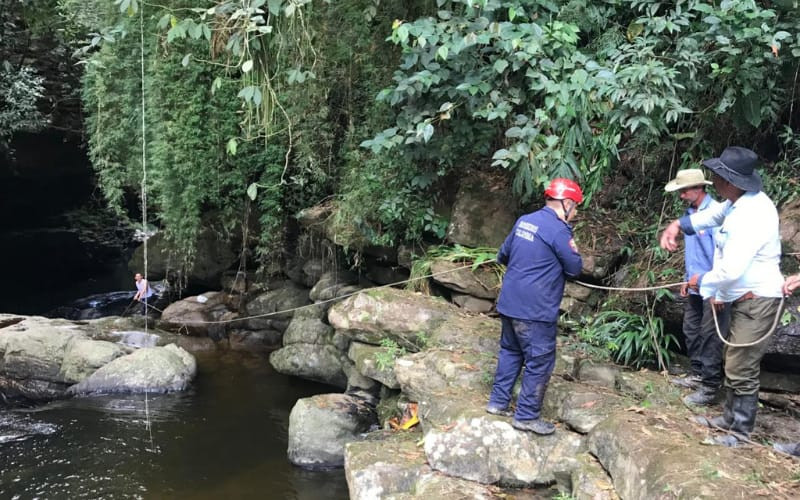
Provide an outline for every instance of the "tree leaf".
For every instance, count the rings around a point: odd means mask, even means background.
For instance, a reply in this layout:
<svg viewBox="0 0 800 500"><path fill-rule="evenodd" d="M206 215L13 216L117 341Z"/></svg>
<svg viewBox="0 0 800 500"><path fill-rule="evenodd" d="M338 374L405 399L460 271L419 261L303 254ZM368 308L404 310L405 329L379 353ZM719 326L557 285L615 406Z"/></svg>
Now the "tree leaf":
<svg viewBox="0 0 800 500"><path fill-rule="evenodd" d="M252 183L248 186L247 190L247 194L250 199L250 200L254 201L257 197L258 185L257 183Z"/></svg>
<svg viewBox="0 0 800 500"><path fill-rule="evenodd" d="M243 63L241 68L244 73L246 73L252 70L253 66L253 60L248 60Z"/></svg>

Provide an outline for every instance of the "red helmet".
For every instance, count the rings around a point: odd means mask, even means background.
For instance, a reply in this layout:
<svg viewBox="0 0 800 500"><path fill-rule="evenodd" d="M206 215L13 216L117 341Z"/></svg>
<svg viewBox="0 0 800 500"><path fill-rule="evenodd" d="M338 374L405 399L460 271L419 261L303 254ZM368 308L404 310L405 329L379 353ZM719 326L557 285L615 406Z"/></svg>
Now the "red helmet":
<svg viewBox="0 0 800 500"><path fill-rule="evenodd" d="M579 204L583 201L583 195L580 186L575 182L569 179L563 178L557 178L552 180L544 192L547 197L558 200L569 199Z"/></svg>

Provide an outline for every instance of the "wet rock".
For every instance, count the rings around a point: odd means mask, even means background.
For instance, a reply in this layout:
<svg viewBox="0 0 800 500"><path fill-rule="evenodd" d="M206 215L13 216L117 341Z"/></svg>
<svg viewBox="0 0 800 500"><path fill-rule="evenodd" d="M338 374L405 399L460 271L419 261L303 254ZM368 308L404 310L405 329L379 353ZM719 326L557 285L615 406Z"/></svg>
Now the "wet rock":
<svg viewBox="0 0 800 500"><path fill-rule="evenodd" d="M347 359L343 353L331 345L321 344L314 344L297 343L291 344L271 353L269 360L274 369L281 373L329 384L343 389L347 387L347 377L344 371L343 367Z"/></svg>
<svg viewBox="0 0 800 500"><path fill-rule="evenodd" d="M298 400L291 412L289 419L288 446L288 458L293 464L310 468L342 467L344 463L344 448L346 443L362 439L361 434L377 423L374 409L358 398L343 394L324 394Z"/></svg>
<svg viewBox="0 0 800 500"><path fill-rule="evenodd" d="M283 334L279 331L270 329L254 331L237 329L230 332L228 336L229 344L229 348L233 350L250 351L272 351L281 346Z"/></svg>
<svg viewBox="0 0 800 500"><path fill-rule="evenodd" d="M403 282L409 278L409 272L405 267L392 265L392 266L383 265L376 262L368 262L366 265L366 272L365 274L367 279L379 285L385 285Z"/></svg>
<svg viewBox="0 0 800 500"><path fill-rule="evenodd" d="M196 363L194 357L182 349L174 345L139 349L128 355L117 358L97 370L82 382L70 387L68 393L77 395L119 393L164 392L179 391L185 389L196 374Z"/></svg>

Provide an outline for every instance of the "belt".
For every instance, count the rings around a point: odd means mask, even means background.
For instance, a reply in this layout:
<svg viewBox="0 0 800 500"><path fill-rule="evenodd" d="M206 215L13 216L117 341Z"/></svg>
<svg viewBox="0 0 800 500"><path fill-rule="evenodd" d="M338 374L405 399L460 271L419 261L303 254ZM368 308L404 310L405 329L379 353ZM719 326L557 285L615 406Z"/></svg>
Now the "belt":
<svg viewBox="0 0 800 500"><path fill-rule="evenodd" d="M751 299L760 298L752 292L750 290L738 298L734 300L734 304L735 303L746 301Z"/></svg>

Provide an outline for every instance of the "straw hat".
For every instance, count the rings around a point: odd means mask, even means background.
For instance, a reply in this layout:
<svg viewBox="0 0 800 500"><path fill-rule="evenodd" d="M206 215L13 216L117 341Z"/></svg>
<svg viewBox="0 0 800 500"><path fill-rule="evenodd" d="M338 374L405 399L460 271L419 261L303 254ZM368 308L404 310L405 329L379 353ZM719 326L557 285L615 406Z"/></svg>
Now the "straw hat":
<svg viewBox="0 0 800 500"><path fill-rule="evenodd" d="M668 182L665 187L665 191L670 192L676 191L685 188L703 185L710 185L713 183L706 180L703 171L700 169L687 169L678 171L676 177Z"/></svg>

